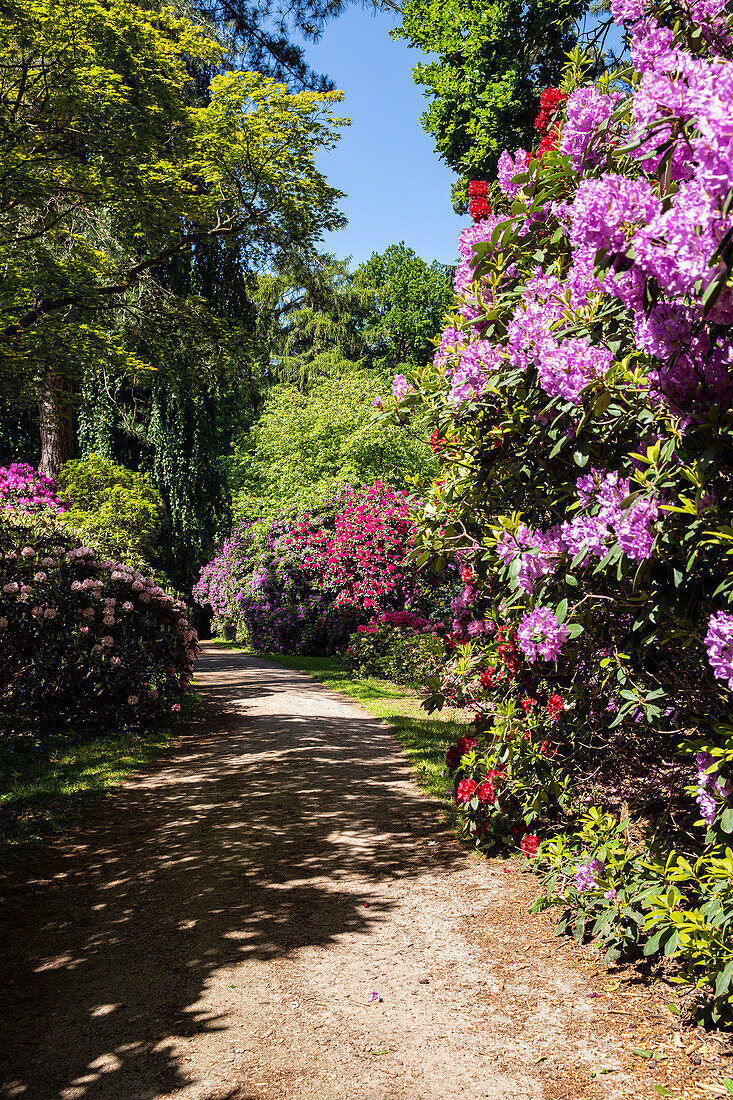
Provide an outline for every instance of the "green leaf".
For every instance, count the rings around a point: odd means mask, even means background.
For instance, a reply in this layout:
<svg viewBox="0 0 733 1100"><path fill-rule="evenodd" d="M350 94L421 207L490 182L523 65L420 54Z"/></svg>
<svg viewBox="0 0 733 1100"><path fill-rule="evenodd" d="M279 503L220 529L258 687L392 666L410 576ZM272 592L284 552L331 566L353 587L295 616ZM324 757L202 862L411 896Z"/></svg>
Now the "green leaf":
<svg viewBox="0 0 733 1100"><path fill-rule="evenodd" d="M714 988L715 997L719 998L731 988L731 978L733 975L733 960L731 960L721 972L717 975Z"/></svg>
<svg viewBox="0 0 733 1100"><path fill-rule="evenodd" d="M720 264L714 271L714 273L708 282L701 296L701 300L703 305L703 313L706 317L710 312L727 283L730 273L727 264Z"/></svg>

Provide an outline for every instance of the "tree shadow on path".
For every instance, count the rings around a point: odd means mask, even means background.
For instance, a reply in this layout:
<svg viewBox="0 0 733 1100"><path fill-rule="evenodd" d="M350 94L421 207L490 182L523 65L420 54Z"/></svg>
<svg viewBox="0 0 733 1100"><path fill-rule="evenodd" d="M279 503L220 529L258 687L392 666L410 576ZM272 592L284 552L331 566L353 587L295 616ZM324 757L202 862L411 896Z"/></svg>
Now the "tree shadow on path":
<svg viewBox="0 0 733 1100"><path fill-rule="evenodd" d="M191 1084L177 1040L229 1027L225 1014L213 1015L200 1004L210 978L220 969L289 957L304 947L327 947L345 933L365 936L391 912L386 885L424 872L446 870L463 862L460 849L448 842L425 848L424 835L442 836L434 805L416 792L403 756L381 722L363 716L352 704L297 673L238 654L223 654L209 647L198 669L205 706L165 758L144 770L106 802L85 825L3 874L2 885L0 986L2 1009L0 1095L28 1100L84 1100L88 1097L151 1100Z"/></svg>

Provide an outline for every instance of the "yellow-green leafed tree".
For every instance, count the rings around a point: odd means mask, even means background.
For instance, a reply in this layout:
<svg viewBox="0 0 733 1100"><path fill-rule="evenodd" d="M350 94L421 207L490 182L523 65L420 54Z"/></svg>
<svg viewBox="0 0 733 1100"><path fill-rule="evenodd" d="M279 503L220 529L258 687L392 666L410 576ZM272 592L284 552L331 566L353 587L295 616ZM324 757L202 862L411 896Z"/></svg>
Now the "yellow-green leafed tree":
<svg viewBox="0 0 733 1100"><path fill-rule="evenodd" d="M51 470L64 459L64 432L69 390L85 364L98 361L140 369L147 365L130 352L124 326L135 325L146 281L160 264L209 237L226 238L254 264L294 244L312 248L324 230L342 222L335 205L340 196L315 167L316 150L334 143L341 120L331 112L341 93L287 92L284 86L256 73L228 71L224 47L208 27L125 0L0 0L0 314L0 400L23 402L39 391L48 434L44 465ZM208 95L196 98L191 73L214 72Z"/></svg>

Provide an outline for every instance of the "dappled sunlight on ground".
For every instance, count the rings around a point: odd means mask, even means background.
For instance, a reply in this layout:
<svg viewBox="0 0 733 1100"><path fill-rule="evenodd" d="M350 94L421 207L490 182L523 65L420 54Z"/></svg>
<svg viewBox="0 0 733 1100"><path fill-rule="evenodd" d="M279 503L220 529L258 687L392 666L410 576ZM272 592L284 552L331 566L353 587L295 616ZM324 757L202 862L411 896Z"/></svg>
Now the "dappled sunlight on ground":
<svg viewBox="0 0 733 1100"><path fill-rule="evenodd" d="M2 978L5 1028L2 1079L7 1095L40 1098L97 1096L104 1080L104 1095L151 1097L184 1086L188 1073L168 1047L168 1040L226 1027L225 1018L197 1006L210 974L248 959L267 960L287 956L306 946L325 946L346 933L368 936L393 906L386 896L363 908L364 894L348 884L354 878L378 894L381 881L410 878L425 864L424 834L437 831L435 809L430 803L404 804L411 777L380 723L358 711L305 678L240 657L233 682L230 654L206 657L208 707L162 764L148 768L100 810L93 821L4 877ZM274 713L231 724L222 717L226 707L245 711L254 697ZM276 699L297 679L300 713L280 713ZM442 845L428 859L448 867L463 859L459 849Z"/></svg>

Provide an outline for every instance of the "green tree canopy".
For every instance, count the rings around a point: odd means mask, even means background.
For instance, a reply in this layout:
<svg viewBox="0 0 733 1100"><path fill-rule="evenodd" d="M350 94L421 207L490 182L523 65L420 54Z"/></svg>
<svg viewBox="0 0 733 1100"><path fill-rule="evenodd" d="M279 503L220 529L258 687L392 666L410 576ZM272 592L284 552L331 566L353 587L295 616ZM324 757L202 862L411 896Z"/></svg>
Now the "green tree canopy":
<svg viewBox="0 0 733 1100"><path fill-rule="evenodd" d="M347 263L330 256L320 257L319 262L306 264L301 256L289 256L279 270L259 277L253 303L257 316L255 341L262 375L273 382L296 382L302 390L320 377L329 376L356 364L384 373L394 373L399 367L423 364L433 355L434 338L454 297L451 284L452 269L437 262L426 263L403 243L390 246L351 272Z"/></svg>
<svg viewBox="0 0 733 1100"><path fill-rule="evenodd" d="M288 92L285 86L254 72L220 71L213 77L205 104L191 104L191 66L216 68L225 62L224 48L207 29L164 10L155 12L126 0L73 0L61 6L53 0L0 1L0 164L4 186L0 207L0 259L4 273L0 301L4 324L0 332L0 393L7 399L22 400L50 368L56 376L74 375L95 356L141 368L146 362L129 350L118 324L120 310L134 313L140 282L166 259L190 251L206 240L226 238L256 263L294 245L311 249L323 230L342 221L334 206L339 196L315 167L315 151L334 142L339 121L330 110L340 93Z"/></svg>
<svg viewBox="0 0 733 1100"><path fill-rule="evenodd" d="M372 365L388 371L396 371L401 365L422 366L433 355L435 335L441 330L444 316L453 303L452 268L434 261L428 264L404 243L389 246L382 254L375 254L356 270L353 287L360 293L365 326L362 335L366 346L364 354Z"/></svg>
<svg viewBox="0 0 733 1100"><path fill-rule="evenodd" d="M465 196L465 181L474 178L493 178L498 158L503 149L530 148L536 136L533 125L538 109L540 91L559 82L566 55L578 42L578 20L589 7L589 0L405 0L402 25L391 33L437 58L414 67L413 75L432 102L422 117L425 129L433 136L440 158L464 179L455 193L459 199Z"/></svg>
<svg viewBox="0 0 733 1100"><path fill-rule="evenodd" d="M312 507L348 483L357 487L381 479L403 488L411 478L433 470L434 458L426 442L400 426L374 422L372 402L388 392L388 380L368 370L353 369L318 381L305 393L293 385L278 385L271 390L260 418L237 455L228 462L236 514L253 518L292 503Z"/></svg>
<svg viewBox="0 0 733 1100"><path fill-rule="evenodd" d="M140 567L160 563L166 515L163 501L147 475L133 472L100 455L93 454L82 460L71 460L63 466L59 475L59 488L69 508L63 516L63 523L84 540L90 540L94 546L115 559Z"/></svg>

